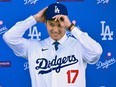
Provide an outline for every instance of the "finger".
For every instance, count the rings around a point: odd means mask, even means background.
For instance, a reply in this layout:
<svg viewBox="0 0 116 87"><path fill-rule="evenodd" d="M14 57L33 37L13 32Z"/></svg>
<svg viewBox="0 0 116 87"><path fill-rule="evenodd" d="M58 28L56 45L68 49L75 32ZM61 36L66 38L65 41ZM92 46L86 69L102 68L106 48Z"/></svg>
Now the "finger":
<svg viewBox="0 0 116 87"><path fill-rule="evenodd" d="M62 15L54 15L56 16L52 17L54 19L59 17L60 16Z"/></svg>
<svg viewBox="0 0 116 87"><path fill-rule="evenodd" d="M58 18L56 16L54 21L57 21Z"/></svg>
<svg viewBox="0 0 116 87"><path fill-rule="evenodd" d="M58 16L56 16L52 18L56 20L53 21L57 21L58 20Z"/></svg>
<svg viewBox="0 0 116 87"><path fill-rule="evenodd" d="M55 16L51 18L55 20L53 21L57 21L57 16Z"/></svg>
<svg viewBox="0 0 116 87"><path fill-rule="evenodd" d="M60 15L56 15L52 17L53 19L59 16Z"/></svg>
<svg viewBox="0 0 116 87"><path fill-rule="evenodd" d="M40 13L45 13L45 11L46 11L48 7L46 7L39 12Z"/></svg>
<svg viewBox="0 0 116 87"><path fill-rule="evenodd" d="M45 11L48 7L48 6L46 7L41 11Z"/></svg>
<svg viewBox="0 0 116 87"><path fill-rule="evenodd" d="M59 20L60 25L62 25L63 21L62 23L62 20Z"/></svg>
<svg viewBox="0 0 116 87"><path fill-rule="evenodd" d="M43 12L45 16L45 13L48 7L45 7L42 11L42 14Z"/></svg>
<svg viewBox="0 0 116 87"><path fill-rule="evenodd" d="M55 15L55 16L51 18L55 19L55 21L59 20L57 21L62 20L63 21L64 20L64 16L62 15Z"/></svg>
<svg viewBox="0 0 116 87"><path fill-rule="evenodd" d="M63 17L61 15L59 16L58 17L58 21L63 21Z"/></svg>

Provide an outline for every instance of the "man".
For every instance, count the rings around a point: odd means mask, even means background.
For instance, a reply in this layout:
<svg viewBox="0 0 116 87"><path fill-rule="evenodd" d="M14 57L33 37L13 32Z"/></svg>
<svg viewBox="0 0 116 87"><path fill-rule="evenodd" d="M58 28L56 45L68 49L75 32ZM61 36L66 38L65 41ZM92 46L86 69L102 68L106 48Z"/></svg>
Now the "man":
<svg viewBox="0 0 116 87"><path fill-rule="evenodd" d="M91 64L96 63L99 59L102 52L102 49L99 43L98 43L90 37L89 38L88 34L83 32L77 28L74 24L69 21L67 9L63 4L58 3L54 3L49 6L45 8L33 16L31 16L25 20L17 23L8 31L3 35L3 38L10 48L12 48L16 55L19 56L23 57L28 59L29 65L30 74L32 82L32 87L86 87L85 74L87 63ZM40 41L33 40L29 40L23 37L25 31L38 22L44 22L47 28L50 37L44 40ZM66 33L66 29L67 29L71 32L74 37L67 36Z"/></svg>

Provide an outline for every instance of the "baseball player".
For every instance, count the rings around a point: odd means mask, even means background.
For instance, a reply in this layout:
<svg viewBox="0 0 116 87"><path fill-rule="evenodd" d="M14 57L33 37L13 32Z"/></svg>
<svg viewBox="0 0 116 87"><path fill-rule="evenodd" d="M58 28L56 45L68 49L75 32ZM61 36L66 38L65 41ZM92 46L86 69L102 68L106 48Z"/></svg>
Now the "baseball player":
<svg viewBox="0 0 116 87"><path fill-rule="evenodd" d="M25 58L28 59L29 65L30 74L32 82L32 87L86 87L86 78L85 72L87 64L87 63L92 64L96 63L99 59L101 54L102 54L102 49L99 43L98 43L90 37L87 33L83 32L79 29L72 23L70 21L68 17L68 12L66 6L60 3L54 3L43 9L36 14L32 16L29 17L23 21L21 21L17 23L9 30L3 35L3 38L8 45L14 52L17 56L20 56ZM27 39L23 37L24 34L26 30L27 30L38 22L42 22L45 23L49 36L49 37L41 41ZM66 30L67 28L74 37L68 36L66 34Z"/></svg>

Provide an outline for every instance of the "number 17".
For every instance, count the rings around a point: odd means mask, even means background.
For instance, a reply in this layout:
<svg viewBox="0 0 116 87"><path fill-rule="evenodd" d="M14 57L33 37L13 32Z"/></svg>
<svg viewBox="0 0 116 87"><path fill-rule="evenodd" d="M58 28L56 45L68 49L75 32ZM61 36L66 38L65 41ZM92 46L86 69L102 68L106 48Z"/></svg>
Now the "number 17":
<svg viewBox="0 0 116 87"><path fill-rule="evenodd" d="M74 83L77 77L79 72L77 71L79 70L69 70L67 71L68 83ZM71 73L75 73L73 77L72 78L71 80Z"/></svg>

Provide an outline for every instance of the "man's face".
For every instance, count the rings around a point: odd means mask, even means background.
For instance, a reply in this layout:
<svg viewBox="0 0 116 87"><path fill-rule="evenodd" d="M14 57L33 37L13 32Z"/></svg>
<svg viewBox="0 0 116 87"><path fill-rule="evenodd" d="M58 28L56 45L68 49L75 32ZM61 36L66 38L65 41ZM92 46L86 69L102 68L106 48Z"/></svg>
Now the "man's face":
<svg viewBox="0 0 116 87"><path fill-rule="evenodd" d="M60 21L48 20L46 22L46 26L49 34L52 39L57 40L61 39L64 35L66 31L66 29L62 27L61 26L59 22Z"/></svg>

